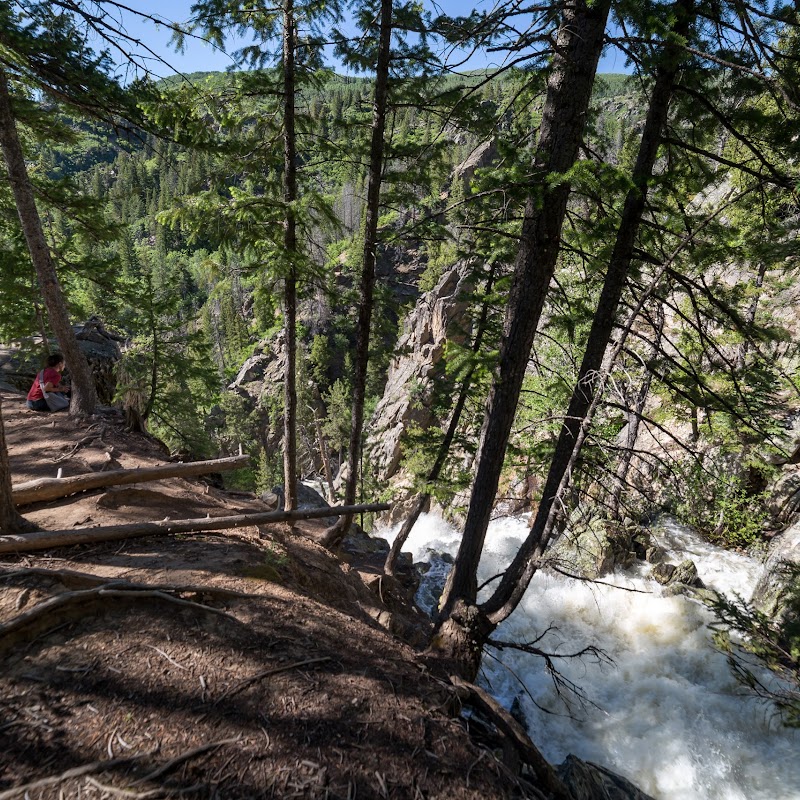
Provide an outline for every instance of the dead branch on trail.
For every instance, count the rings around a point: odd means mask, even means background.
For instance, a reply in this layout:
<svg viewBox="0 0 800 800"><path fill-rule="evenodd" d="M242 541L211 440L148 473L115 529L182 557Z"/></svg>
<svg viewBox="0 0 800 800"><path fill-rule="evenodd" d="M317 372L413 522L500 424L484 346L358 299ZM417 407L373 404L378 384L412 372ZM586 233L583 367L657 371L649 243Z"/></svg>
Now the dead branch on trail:
<svg viewBox="0 0 800 800"><path fill-rule="evenodd" d="M493 698L483 689L454 675L449 678L461 699L471 702L490 718L500 732L510 740L524 762L530 766L546 793L557 800L571 800L572 796L551 765L543 756L530 739L521 725Z"/></svg>
<svg viewBox="0 0 800 800"><path fill-rule="evenodd" d="M243 738L239 736L202 745L191 749L177 756L141 778L136 780L132 785L139 785L148 781L155 780L186 761L221 747L225 745L238 743Z"/></svg>
<svg viewBox="0 0 800 800"><path fill-rule="evenodd" d="M42 478L12 486L12 498L15 505L19 506L66 497L83 491L110 486L140 483L174 477L191 477L216 472L228 471L246 466L251 458L245 454L226 458L203 461L159 465L154 467L115 470L106 472L85 474L61 478Z"/></svg>
<svg viewBox="0 0 800 800"><path fill-rule="evenodd" d="M267 677L296 669L313 664L329 661L331 657L320 657L275 668L263 671L242 681L222 694L213 704L215 706L224 700L238 693L254 683Z"/></svg>
<svg viewBox="0 0 800 800"><path fill-rule="evenodd" d="M58 531L45 531L22 535L0 535L0 553L22 553L80 544L122 540L149 536L185 533L199 533L288 521L327 517L371 511L387 511L392 507L386 503L298 510L286 512L264 512L234 516L185 520L170 520Z"/></svg>
<svg viewBox="0 0 800 800"><path fill-rule="evenodd" d="M181 585L143 584L130 582L123 578L113 579L92 574L68 570L52 570L44 568L34 567L4 572L0 571L0 581L33 577L41 577L56 581L68 587L79 587L83 588L103 586L107 587L113 584L117 588L136 590L154 590L176 594L184 594L205 595L222 599L245 599L254 598L260 596L229 589L206 585Z"/></svg>
<svg viewBox="0 0 800 800"><path fill-rule="evenodd" d="M137 603L143 600L164 602L224 617L238 625L240 620L226 612L216 608L180 598L166 592L148 587L141 589L120 588L122 584L111 582L97 588L63 593L40 603L23 613L0 625L0 653L11 648L20 640L29 640L33 637L66 623L83 617L90 611L107 609L109 600L124 604Z"/></svg>

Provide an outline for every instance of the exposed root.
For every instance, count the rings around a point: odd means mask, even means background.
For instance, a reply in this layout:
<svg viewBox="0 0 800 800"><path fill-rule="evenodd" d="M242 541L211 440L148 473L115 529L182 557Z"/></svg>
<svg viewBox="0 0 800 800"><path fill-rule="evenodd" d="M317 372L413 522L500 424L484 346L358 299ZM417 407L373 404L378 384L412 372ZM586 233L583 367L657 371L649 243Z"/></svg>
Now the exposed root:
<svg viewBox="0 0 800 800"><path fill-rule="evenodd" d="M135 604L144 600L170 603L195 610L224 617L237 624L241 624L237 618L222 610L174 596L165 590L151 587L133 588L117 583L107 583L98 588L64 593L38 604L29 610L0 625L0 653L12 648L18 641L25 641L65 623L85 616L88 611L98 609L106 610L109 600L124 604Z"/></svg>
<svg viewBox="0 0 800 800"><path fill-rule="evenodd" d="M572 795L560 779L552 766L541 754L520 724L493 698L483 689L454 675L449 679L462 699L470 702L479 708L491 721L495 726L510 742L523 762L528 765L536 776L540 786L555 800L572 800Z"/></svg>
<svg viewBox="0 0 800 800"><path fill-rule="evenodd" d="M0 792L0 800L12 800L18 797L27 795L31 792L60 784L71 779L92 773L101 772L132 764L152 754L148 753L134 756L104 761L97 761L69 769L61 774L52 776Z"/></svg>
<svg viewBox="0 0 800 800"><path fill-rule="evenodd" d="M0 572L0 581L29 577L44 577L60 583L67 587L82 588L106 586L136 590L156 590L176 594L190 594L207 596L222 599L251 599L259 596L228 589L204 585L178 585L144 584L129 582L123 579L111 581L106 577L102 577L94 574L68 570L51 570L43 568L27 568L6 572Z"/></svg>
<svg viewBox="0 0 800 800"><path fill-rule="evenodd" d="M177 756L134 782L133 785L140 785L146 782L159 778L184 762L219 748L225 745L238 743L242 737L235 737L201 745L191 749Z"/></svg>

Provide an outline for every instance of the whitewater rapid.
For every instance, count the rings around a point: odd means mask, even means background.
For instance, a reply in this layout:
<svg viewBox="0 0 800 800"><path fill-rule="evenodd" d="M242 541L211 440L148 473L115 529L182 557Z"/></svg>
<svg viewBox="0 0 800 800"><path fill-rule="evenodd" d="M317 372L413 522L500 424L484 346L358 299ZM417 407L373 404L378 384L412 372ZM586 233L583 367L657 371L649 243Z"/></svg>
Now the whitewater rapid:
<svg viewBox="0 0 800 800"><path fill-rule="evenodd" d="M569 653L594 644L614 659L611 665L593 660L565 660L557 663L564 676L581 687L591 704L572 703L565 708L540 658L506 650L484 658L481 681L508 709L514 705L523 712L532 739L552 763L558 764L570 753L617 771L658 800L800 800L800 731L783 728L767 704L746 695L732 676L725 657L713 647L708 624L712 617L705 607L682 596L668 596L661 586L647 577L647 566L603 578L617 587L593 585L551 574L537 573L518 610L495 632L498 639L532 640L552 628L536 645L549 652ZM675 523L667 520L653 532L674 563L690 557L707 587L749 599L762 568L755 559L713 547ZM502 571L528 531L526 518L504 518L491 523L479 574L482 581ZM457 553L460 533L436 515L422 515L405 547L417 561L430 561L432 554ZM449 566L435 557L417 600L429 610ZM378 534L392 539L399 527Z"/></svg>

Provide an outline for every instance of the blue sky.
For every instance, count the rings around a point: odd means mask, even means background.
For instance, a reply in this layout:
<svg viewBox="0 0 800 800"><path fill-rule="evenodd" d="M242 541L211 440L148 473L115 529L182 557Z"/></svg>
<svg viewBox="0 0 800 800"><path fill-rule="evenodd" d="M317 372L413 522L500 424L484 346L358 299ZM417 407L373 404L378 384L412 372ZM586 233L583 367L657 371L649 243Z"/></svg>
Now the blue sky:
<svg viewBox="0 0 800 800"><path fill-rule="evenodd" d="M231 65L231 57L201 41L188 39L183 53L175 53L169 42L171 34L167 28L129 14L122 20L130 36L140 40L162 58L167 64L160 63L142 50L140 54L147 62L150 69L157 75L164 76L175 70L185 73L200 71L222 71ZM189 17L192 0L129 0L129 6L137 11L165 21L185 22ZM610 52L601 60L600 72L625 72L624 58L619 52ZM438 0L437 5L443 12L455 14L467 12L469 5L461 0ZM485 57L472 62L467 66L475 68L491 65L491 61ZM101 43L97 42L94 49L100 49ZM476 4L480 9L480 1L476 0Z"/></svg>

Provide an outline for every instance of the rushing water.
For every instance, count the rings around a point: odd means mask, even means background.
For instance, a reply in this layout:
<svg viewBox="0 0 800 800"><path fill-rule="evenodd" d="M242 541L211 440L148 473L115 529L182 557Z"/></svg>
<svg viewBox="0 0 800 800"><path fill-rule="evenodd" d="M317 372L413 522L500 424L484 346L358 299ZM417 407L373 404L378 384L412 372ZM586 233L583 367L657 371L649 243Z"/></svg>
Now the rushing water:
<svg viewBox="0 0 800 800"><path fill-rule="evenodd" d="M725 657L713 648L707 626L711 616L705 607L684 597L665 595L660 585L648 579L646 567L603 579L625 589L584 583L545 573L536 575L519 608L495 634L501 639L531 640L553 627L536 645L547 652L569 653L591 644L600 647L615 661L613 665L585 659L560 661L557 666L564 676L581 687L591 704L572 701L566 709L539 658L506 650L484 660L482 680L507 707L514 705L523 712L532 738L551 762L559 763L570 753L613 769L659 800L800 800L800 732L782 728L767 705L744 694L730 673ZM691 557L707 587L749 598L761 569L755 560L710 546L671 521L653 532L674 563ZM503 569L528 531L525 518L504 518L491 524L480 569L482 581ZM406 546L416 561L429 561L432 552L456 554L460 534L439 517L422 515ZM417 599L430 609L448 566L436 558Z"/></svg>

